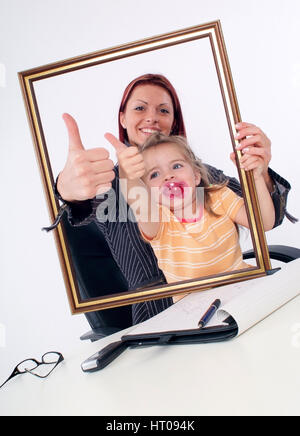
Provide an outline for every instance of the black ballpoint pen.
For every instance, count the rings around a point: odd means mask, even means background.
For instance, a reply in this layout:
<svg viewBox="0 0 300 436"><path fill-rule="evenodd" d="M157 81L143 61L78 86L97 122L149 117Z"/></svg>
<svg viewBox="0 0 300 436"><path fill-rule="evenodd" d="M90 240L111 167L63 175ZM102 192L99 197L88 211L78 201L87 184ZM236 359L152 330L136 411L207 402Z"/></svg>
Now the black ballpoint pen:
<svg viewBox="0 0 300 436"><path fill-rule="evenodd" d="M199 322L198 321L198 326L199 328L203 328L209 321L213 316L220 306L221 302L220 299L216 299L210 306L203 316L201 318Z"/></svg>

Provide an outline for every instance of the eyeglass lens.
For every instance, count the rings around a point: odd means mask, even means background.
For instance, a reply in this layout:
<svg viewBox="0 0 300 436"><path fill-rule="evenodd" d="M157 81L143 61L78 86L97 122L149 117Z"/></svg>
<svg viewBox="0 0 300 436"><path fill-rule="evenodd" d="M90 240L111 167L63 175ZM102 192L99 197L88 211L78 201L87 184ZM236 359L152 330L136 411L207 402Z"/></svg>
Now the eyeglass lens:
<svg viewBox="0 0 300 436"><path fill-rule="evenodd" d="M52 364L57 363L60 358L61 354L56 352L47 352L49 353L45 353L42 357L42 363L48 364Z"/></svg>
<svg viewBox="0 0 300 436"><path fill-rule="evenodd" d="M28 371L32 370L38 367L39 365L40 364L36 361L32 359L28 359L23 361L18 364L17 369L20 373L24 373Z"/></svg>
<svg viewBox="0 0 300 436"><path fill-rule="evenodd" d="M36 367L28 371L32 374L39 377L44 378L48 376L63 358L61 354L60 353L52 352L47 352L49 353L45 353L42 357L41 362L38 362L38 367Z"/></svg>

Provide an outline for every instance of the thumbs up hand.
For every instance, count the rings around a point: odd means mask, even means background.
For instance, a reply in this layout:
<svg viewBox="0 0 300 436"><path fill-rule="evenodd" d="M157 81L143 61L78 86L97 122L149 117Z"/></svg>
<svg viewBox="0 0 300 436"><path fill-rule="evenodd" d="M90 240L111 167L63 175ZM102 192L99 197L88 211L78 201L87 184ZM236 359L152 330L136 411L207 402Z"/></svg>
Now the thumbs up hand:
<svg viewBox="0 0 300 436"><path fill-rule="evenodd" d="M120 177L125 178L129 180L133 180L140 179L144 175L145 171L145 167L143 158L141 154L136 146L130 146L128 147L117 139L115 136L110 133L106 133L104 136L116 150L118 160L120 169Z"/></svg>
<svg viewBox="0 0 300 436"><path fill-rule="evenodd" d="M68 114L64 114L63 117L68 133L69 139L69 147L67 161L63 170L59 175L57 185L58 191L63 199L67 201L80 201L94 198L98 194L106 192L112 187L111 183L115 176L113 163L109 158L109 152L104 148L97 148L85 150L81 140L77 122Z"/></svg>

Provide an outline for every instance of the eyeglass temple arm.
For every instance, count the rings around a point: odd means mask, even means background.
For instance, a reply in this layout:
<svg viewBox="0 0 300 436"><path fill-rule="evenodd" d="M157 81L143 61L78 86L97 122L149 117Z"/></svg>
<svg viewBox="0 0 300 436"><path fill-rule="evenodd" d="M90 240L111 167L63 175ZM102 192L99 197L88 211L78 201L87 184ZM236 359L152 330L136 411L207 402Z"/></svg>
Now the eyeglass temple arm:
<svg viewBox="0 0 300 436"><path fill-rule="evenodd" d="M16 368L18 367L16 367L8 378L0 385L0 389L10 380L14 377L22 373Z"/></svg>

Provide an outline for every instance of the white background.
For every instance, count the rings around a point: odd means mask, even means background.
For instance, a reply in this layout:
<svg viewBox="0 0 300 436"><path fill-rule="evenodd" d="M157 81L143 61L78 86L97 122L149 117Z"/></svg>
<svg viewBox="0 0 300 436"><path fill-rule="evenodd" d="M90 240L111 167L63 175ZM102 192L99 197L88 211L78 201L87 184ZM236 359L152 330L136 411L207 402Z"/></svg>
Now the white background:
<svg viewBox="0 0 300 436"><path fill-rule="evenodd" d="M66 130L61 114L67 111L74 116L80 128L81 139L87 149L103 145L109 150L111 158L116 162L115 151L109 142L104 139L104 133L108 131L118 136L118 111L123 93L127 84L137 77L148 72L166 75L177 91L182 108L189 143L196 154L206 162L222 168L227 174L237 176L237 172L229 157L232 146L219 84L209 37L205 38L129 57L44 79L34 82L34 89L53 173L55 177L63 167L66 160L68 148L61 145L65 142Z"/></svg>
<svg viewBox="0 0 300 436"><path fill-rule="evenodd" d="M300 4L298 0L189 0L185 1L171 0L144 2L136 0L26 0L0 0L0 139L1 155L0 162L1 216L0 239L1 243L0 278L0 382L9 374L17 362L27 357L37 357L52 349L63 352L79 342L79 335L90 329L83 315L71 316L53 237L40 231L41 227L48 224L49 218L17 76L17 72L48 63L199 24L220 19L223 31L243 120L255 123L262 128L272 140L273 157L271 166L291 183L292 189L289 197L288 210L300 218L299 193L299 153L300 142L299 125L300 103L300 57L298 44L300 39ZM284 244L300 247L300 224L293 225L285 219L284 224L267 235L270 244ZM66 139L60 146L66 148Z"/></svg>

